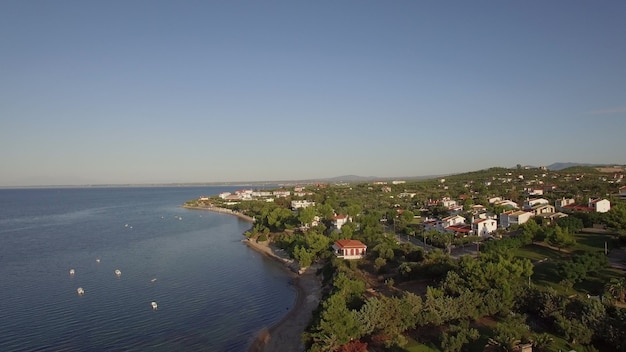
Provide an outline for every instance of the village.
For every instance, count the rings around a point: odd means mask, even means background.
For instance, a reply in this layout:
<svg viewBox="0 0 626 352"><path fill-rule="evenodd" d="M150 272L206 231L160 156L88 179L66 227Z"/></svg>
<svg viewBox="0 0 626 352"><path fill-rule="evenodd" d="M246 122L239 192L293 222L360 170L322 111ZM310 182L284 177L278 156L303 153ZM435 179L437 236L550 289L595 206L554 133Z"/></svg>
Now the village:
<svg viewBox="0 0 626 352"><path fill-rule="evenodd" d="M344 350L371 351L479 351L514 350L525 351L580 350L599 347L607 352L605 330L588 323L589 317L571 318L581 310L569 304L548 314L545 299L570 301L583 306L601 304L604 318L626 328L626 320L614 317L626 307L626 205L626 188L623 184L624 168L611 169L609 173L592 168L576 168L557 171L519 166L513 169L497 168L425 180L376 180L365 183L325 183L285 185L271 190L244 189L212 196L204 196L189 202L189 206L222 208L248 217L254 222L246 235L250 241L266 244L287 254L303 273L310 267L316 267L324 286L322 301L303 337L310 351ZM374 306L395 311L396 319L370 311ZM411 314L394 310L403 305L411 305ZM350 330L337 329L337 324L351 326ZM331 335L332 342L318 338ZM610 338L617 339L626 337L621 333Z"/></svg>

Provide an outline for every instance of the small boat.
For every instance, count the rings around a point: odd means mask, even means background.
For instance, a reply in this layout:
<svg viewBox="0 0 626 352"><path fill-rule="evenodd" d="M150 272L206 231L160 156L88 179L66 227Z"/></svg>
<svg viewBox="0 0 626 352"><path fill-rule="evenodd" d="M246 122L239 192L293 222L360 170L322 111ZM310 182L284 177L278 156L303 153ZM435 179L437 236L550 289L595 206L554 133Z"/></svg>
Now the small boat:
<svg viewBox="0 0 626 352"><path fill-rule="evenodd" d="M77 291L78 295L83 295L85 291L84 290L82 287L79 287L78 289L77 287Z"/></svg>
<svg viewBox="0 0 626 352"><path fill-rule="evenodd" d="M74 276L75 274L75 269L70 269L69 272L70 276Z"/></svg>
<svg viewBox="0 0 626 352"><path fill-rule="evenodd" d="M117 277L121 276L122 273L121 272L119 269L116 269L115 272L116 276L119 276Z"/></svg>
<svg viewBox="0 0 626 352"><path fill-rule="evenodd" d="M154 277L152 280L151 278L151 283L153 283L157 281L156 277L155 279Z"/></svg>
<svg viewBox="0 0 626 352"><path fill-rule="evenodd" d="M100 263L101 260L98 258L96 260L97 263Z"/></svg>
<svg viewBox="0 0 626 352"><path fill-rule="evenodd" d="M157 310L158 306L156 302L154 301L151 302L151 303L153 310Z"/></svg>

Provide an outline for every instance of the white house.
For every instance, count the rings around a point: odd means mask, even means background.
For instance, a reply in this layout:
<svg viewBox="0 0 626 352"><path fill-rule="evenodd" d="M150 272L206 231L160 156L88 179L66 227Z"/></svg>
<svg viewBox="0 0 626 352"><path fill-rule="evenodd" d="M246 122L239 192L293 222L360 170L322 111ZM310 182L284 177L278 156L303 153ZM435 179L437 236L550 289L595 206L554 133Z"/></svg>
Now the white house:
<svg viewBox="0 0 626 352"><path fill-rule="evenodd" d="M441 226L444 228L456 225L460 225L465 224L465 219L463 216L457 215L453 215L442 219L441 222Z"/></svg>
<svg viewBox="0 0 626 352"><path fill-rule="evenodd" d="M493 204L497 202L502 200L502 198L500 197L490 197L492 198L488 198L488 202L491 204Z"/></svg>
<svg viewBox="0 0 626 352"><path fill-rule="evenodd" d="M335 242L332 247L334 252L336 256L346 259L358 259L363 258L366 254L367 246L360 241L354 240L343 239Z"/></svg>
<svg viewBox="0 0 626 352"><path fill-rule="evenodd" d="M564 198L558 199L555 202L555 206L556 210L561 211L562 211L564 207L574 204L575 204L575 200L572 198L566 198L562 197Z"/></svg>
<svg viewBox="0 0 626 352"><path fill-rule="evenodd" d="M534 216L536 216L544 214L551 214L556 212L555 207L549 204L542 204L532 207L529 211L533 213Z"/></svg>
<svg viewBox="0 0 626 352"><path fill-rule="evenodd" d="M292 200L291 203L291 208L294 210L302 208L306 208L310 206L315 206L315 202L310 201L306 200Z"/></svg>
<svg viewBox="0 0 626 352"><path fill-rule="evenodd" d="M591 199L590 197L588 205L590 209L591 208L595 211L600 213L604 213L609 211L611 207L610 203L611 202L606 199Z"/></svg>
<svg viewBox="0 0 626 352"><path fill-rule="evenodd" d="M351 219L346 215L341 214L333 216L332 223L333 227L339 230L341 229L341 227L349 221L351 221Z"/></svg>
<svg viewBox="0 0 626 352"><path fill-rule="evenodd" d="M520 225L526 222L533 216L533 212L519 211L511 210L500 214L500 227L504 228L508 228L512 225Z"/></svg>
<svg viewBox="0 0 626 352"><path fill-rule="evenodd" d="M291 194L292 193L288 190L276 190L278 191L273 191L273 193L274 197L278 198L285 197L289 197Z"/></svg>
<svg viewBox="0 0 626 352"><path fill-rule="evenodd" d="M529 210L538 205L548 204L551 203L547 200L543 198L530 198L532 199L528 199L524 202L523 209Z"/></svg>
<svg viewBox="0 0 626 352"><path fill-rule="evenodd" d="M507 207L515 209L519 209L519 205L517 203L510 200L501 200L496 202L495 201L494 205L503 207Z"/></svg>
<svg viewBox="0 0 626 352"><path fill-rule="evenodd" d="M493 219L476 219L472 224L472 229L475 235L485 237L496 231L497 227L497 221Z"/></svg>

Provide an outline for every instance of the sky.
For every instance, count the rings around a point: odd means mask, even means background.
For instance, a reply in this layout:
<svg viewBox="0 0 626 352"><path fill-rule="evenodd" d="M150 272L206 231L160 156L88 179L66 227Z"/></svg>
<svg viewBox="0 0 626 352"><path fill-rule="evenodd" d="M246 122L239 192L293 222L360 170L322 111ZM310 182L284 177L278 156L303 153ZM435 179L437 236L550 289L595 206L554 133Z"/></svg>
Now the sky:
<svg viewBox="0 0 626 352"><path fill-rule="evenodd" d="M312 1L194 1L133 0L87 1L4 0L0 2L0 186L272 181L335 177L345 175L400 177L450 174L499 166L548 165L556 161L626 165L626 1L483 1L372 1L368 0Z"/></svg>

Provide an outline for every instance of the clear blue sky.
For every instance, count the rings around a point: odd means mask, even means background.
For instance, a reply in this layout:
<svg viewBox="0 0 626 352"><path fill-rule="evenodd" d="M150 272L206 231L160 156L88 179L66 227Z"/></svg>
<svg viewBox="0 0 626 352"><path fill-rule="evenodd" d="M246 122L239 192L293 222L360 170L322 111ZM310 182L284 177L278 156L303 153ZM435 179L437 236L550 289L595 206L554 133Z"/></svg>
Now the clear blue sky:
<svg viewBox="0 0 626 352"><path fill-rule="evenodd" d="M395 177L455 173L497 166L544 165L559 161L626 164L626 1L366 1L46 1L0 0L0 186L111 183L207 182L306 179L354 174L364 176Z"/></svg>

